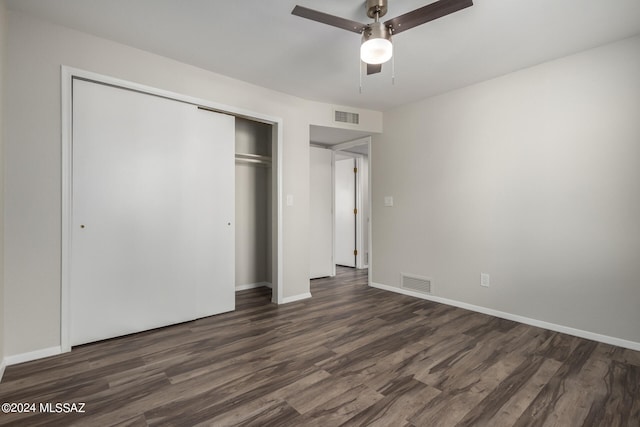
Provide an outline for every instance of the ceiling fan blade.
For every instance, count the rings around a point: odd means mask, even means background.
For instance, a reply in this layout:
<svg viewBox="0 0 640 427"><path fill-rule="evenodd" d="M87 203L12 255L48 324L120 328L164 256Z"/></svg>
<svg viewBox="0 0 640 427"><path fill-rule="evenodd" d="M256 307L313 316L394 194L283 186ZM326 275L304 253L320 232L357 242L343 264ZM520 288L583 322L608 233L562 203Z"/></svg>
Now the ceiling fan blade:
<svg viewBox="0 0 640 427"><path fill-rule="evenodd" d="M291 13L294 15L315 21L350 31L357 33L362 33L366 25L358 22L335 16L297 5L296 5Z"/></svg>
<svg viewBox="0 0 640 427"><path fill-rule="evenodd" d="M384 23L386 27L391 27L394 35L425 23L469 7L473 5L473 0L440 0L433 3L391 19Z"/></svg>
<svg viewBox="0 0 640 427"><path fill-rule="evenodd" d="M382 64L366 64L367 66L367 75L369 75L381 72L382 68Z"/></svg>

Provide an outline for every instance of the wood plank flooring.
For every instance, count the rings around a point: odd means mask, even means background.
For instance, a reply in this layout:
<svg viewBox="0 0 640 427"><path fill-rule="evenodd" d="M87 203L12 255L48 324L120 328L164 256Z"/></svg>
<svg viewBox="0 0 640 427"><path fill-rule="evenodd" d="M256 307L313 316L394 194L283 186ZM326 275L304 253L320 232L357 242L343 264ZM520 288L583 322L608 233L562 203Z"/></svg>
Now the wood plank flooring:
<svg viewBox="0 0 640 427"><path fill-rule="evenodd" d="M7 368L0 388L0 402L37 403L86 403L83 413L54 413L0 414L1 425L30 426L46 425L115 426L397 426L401 427L444 426L640 426L640 353L368 287L366 272L341 267L337 278L312 280L313 298L281 306L269 304L270 291L264 288L238 292L235 312L76 348L70 353Z"/></svg>

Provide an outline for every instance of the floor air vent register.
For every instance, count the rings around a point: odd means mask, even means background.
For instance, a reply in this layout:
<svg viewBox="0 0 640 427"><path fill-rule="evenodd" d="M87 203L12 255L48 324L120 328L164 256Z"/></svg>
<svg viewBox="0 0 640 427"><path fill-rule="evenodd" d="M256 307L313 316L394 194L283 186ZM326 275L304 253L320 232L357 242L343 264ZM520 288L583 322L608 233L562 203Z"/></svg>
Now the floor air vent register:
<svg viewBox="0 0 640 427"><path fill-rule="evenodd" d="M432 294L432 279L424 277L403 273L401 273L401 288L425 294Z"/></svg>

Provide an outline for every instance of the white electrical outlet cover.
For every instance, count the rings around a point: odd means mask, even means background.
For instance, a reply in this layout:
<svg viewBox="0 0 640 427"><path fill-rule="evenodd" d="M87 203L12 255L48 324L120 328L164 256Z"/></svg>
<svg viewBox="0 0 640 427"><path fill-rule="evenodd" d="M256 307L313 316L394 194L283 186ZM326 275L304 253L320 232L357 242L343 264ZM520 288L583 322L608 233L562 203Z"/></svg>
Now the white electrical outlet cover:
<svg viewBox="0 0 640 427"><path fill-rule="evenodd" d="M489 287L490 285L490 275L486 273L481 273L481 280L480 285L484 287Z"/></svg>

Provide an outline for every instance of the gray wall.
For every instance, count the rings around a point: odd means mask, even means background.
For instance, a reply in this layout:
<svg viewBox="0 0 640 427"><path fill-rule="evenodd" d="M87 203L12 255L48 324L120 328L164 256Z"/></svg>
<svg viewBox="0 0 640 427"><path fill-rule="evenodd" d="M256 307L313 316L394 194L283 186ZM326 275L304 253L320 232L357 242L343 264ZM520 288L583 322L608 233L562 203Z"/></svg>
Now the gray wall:
<svg viewBox="0 0 640 427"><path fill-rule="evenodd" d="M332 162L333 154L331 150L314 146L310 146L310 226L309 230L310 254L310 278L316 278L334 275L333 252L333 228L334 224L333 209L333 173Z"/></svg>
<svg viewBox="0 0 640 427"><path fill-rule="evenodd" d="M373 137L373 282L398 288L401 272L431 277L435 296L576 329L640 343L640 105L640 36L556 60L384 113L385 134ZM491 287L485 288L479 286L481 272L491 274ZM394 196L395 207L383 207L383 196Z"/></svg>
<svg viewBox="0 0 640 427"><path fill-rule="evenodd" d="M236 162L235 176L236 180L236 203L235 207L236 227L235 255L236 263L235 274L236 286L271 283L271 237L270 233L271 225L271 168L250 163ZM240 118L236 118L236 153L271 156L271 126Z"/></svg>
<svg viewBox="0 0 640 427"><path fill-rule="evenodd" d="M1 244L4 240L4 149L4 124L3 120L4 116L4 100L3 96L4 92L5 70L6 40L6 31L7 25L5 4L4 0L0 0L0 271L0 370L0 378L1 378L4 366L5 342L5 327L4 288L4 245Z"/></svg>

